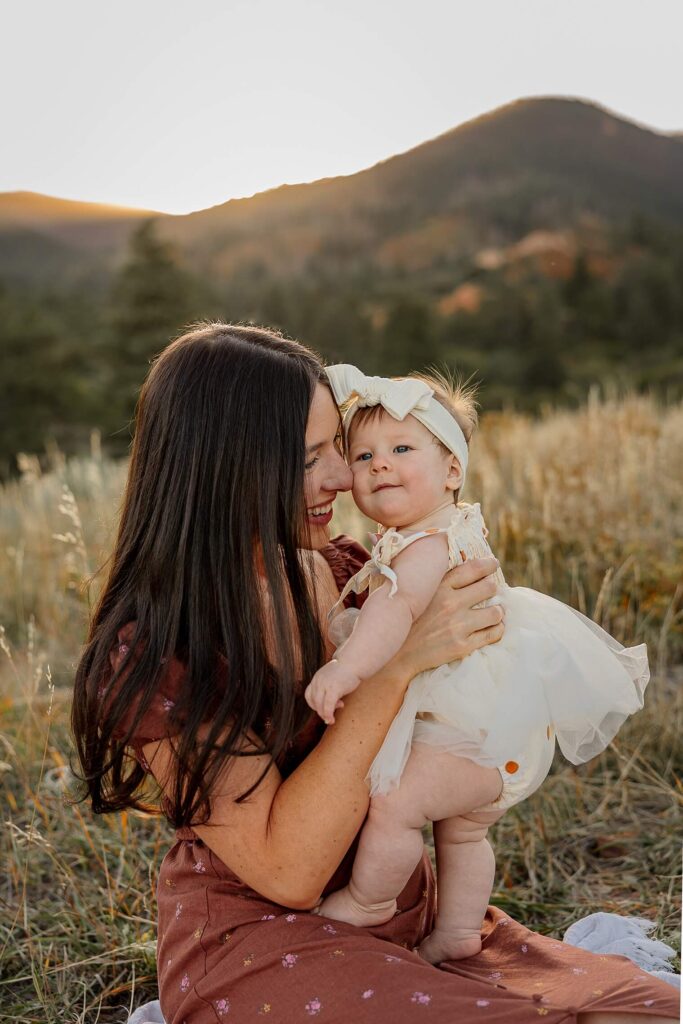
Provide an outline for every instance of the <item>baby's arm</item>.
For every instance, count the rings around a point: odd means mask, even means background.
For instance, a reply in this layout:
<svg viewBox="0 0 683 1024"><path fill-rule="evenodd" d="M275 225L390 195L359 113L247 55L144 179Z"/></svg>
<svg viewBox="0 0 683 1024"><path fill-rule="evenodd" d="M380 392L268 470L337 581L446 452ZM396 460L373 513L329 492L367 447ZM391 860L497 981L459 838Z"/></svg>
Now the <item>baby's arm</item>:
<svg viewBox="0 0 683 1024"><path fill-rule="evenodd" d="M368 678L380 670L401 648L413 623L427 607L448 567L448 545L445 533L417 540L397 556L392 563L397 579L397 592L391 597L388 583L374 591L365 603L356 621L353 631L336 658L318 671L306 690L305 697L310 706L329 724L334 721L333 714L340 698L356 689L362 678Z"/></svg>

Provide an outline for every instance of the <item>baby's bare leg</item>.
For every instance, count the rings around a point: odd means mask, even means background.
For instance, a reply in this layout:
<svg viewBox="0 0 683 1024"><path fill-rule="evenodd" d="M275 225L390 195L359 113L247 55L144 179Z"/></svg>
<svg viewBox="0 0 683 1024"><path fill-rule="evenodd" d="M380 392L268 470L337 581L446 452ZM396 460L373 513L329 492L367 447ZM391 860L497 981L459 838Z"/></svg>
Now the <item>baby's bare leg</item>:
<svg viewBox="0 0 683 1024"><path fill-rule="evenodd" d="M420 946L418 952L428 962L436 964L448 959L458 959L478 954L481 949L481 927L493 885L495 862L493 852L486 838L488 826L500 817L503 812L473 811L467 814L439 821L434 824L438 887L437 914L435 929Z"/></svg>
<svg viewBox="0 0 683 1024"><path fill-rule="evenodd" d="M459 816L485 805L498 796L501 788L500 773L495 769L485 768L465 759L442 753L425 744L414 744L398 788L387 795L373 798L361 836L349 885L326 898L318 909L319 914L361 926L376 925L390 919L396 911L396 898L405 886L421 857L423 848L422 829L427 822Z"/></svg>

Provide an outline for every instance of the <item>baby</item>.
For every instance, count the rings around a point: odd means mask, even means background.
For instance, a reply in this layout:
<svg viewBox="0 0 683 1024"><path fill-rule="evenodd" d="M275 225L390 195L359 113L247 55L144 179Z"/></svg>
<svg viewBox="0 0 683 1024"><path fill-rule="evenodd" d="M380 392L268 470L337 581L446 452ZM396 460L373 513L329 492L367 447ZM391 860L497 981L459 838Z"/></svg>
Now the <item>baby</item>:
<svg viewBox="0 0 683 1024"><path fill-rule="evenodd" d="M506 810L536 790L549 772L557 739L564 756L578 765L604 749L627 717L641 708L649 674L645 645L626 649L587 617L550 597L524 587L510 588L497 570L498 595L485 604L499 603L491 623L505 616L505 637L462 660L413 678L369 774L371 801L348 886L324 899L317 913L360 926L379 925L397 913L396 900L423 854L422 826L433 821L438 879L438 910L435 928L417 950L430 963L475 955L481 948L481 925L492 889L495 864L486 831ZM477 420L471 391L451 387L445 379L420 375L397 380L365 376L352 365L328 367L330 384L340 406L352 400L344 420L354 499L362 512L379 522L379 536L369 560L342 592L371 590L361 612L344 611L332 621L331 637L342 641L333 660L318 671L305 691L308 703L330 725L340 699L378 671L400 649L415 619L425 610L446 571L467 559L492 554L479 505L458 502L468 464L468 445Z"/></svg>

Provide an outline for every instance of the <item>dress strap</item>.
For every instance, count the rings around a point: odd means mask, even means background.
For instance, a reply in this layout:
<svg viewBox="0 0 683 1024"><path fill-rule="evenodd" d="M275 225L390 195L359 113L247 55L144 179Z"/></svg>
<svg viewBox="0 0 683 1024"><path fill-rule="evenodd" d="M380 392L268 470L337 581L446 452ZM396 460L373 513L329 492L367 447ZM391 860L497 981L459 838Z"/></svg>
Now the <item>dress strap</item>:
<svg viewBox="0 0 683 1024"><path fill-rule="evenodd" d="M370 559L360 571L348 581L342 591L338 600L328 614L328 619L332 618L336 613L339 607L346 599L350 593L360 594L370 586L371 579L380 575L385 577L391 582L391 597L397 591L397 580L396 573L387 565L377 563Z"/></svg>
<svg viewBox="0 0 683 1024"><path fill-rule="evenodd" d="M342 591L340 597L328 614L328 620L335 616L339 607L351 592L358 594L369 588L372 580L382 576L391 583L390 596L394 596L398 588L398 580L395 572L390 566L391 561L403 550L419 539L436 534L448 532L446 528L430 528L404 537L393 527L380 535L372 550L370 558L358 573L349 580Z"/></svg>

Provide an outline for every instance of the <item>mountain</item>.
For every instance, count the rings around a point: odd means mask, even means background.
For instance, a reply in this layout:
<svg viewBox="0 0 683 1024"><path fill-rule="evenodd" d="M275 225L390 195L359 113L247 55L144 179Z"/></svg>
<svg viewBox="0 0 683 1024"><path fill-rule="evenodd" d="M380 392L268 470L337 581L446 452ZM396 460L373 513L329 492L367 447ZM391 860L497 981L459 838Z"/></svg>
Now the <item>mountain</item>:
<svg viewBox="0 0 683 1024"><path fill-rule="evenodd" d="M51 226L55 228L76 223L91 222L102 223L125 220L135 220L158 215L156 211L151 211L92 202L75 201L53 197L29 191L0 193L0 225L26 226L31 227Z"/></svg>
<svg viewBox="0 0 683 1024"><path fill-rule="evenodd" d="M19 282L43 281L53 284L78 282L98 270L106 274L124 249L131 233L141 221L158 216L156 212L96 203L67 200L27 191L0 193L0 277Z"/></svg>
<svg viewBox="0 0 683 1024"><path fill-rule="evenodd" d="M180 217L55 199L30 193L0 194L0 276L49 280L57 264L76 281L80 273L109 272L121 255L127 238L141 218L156 217L162 232L176 243L191 267L213 281L227 281L250 266L284 279L303 274L322 263L343 274L371 266L384 274L397 272L424 273L475 258L479 250L506 250L535 231L595 234L636 214L683 226L683 144L680 135L664 135L632 123L596 105L576 99L534 98L516 101L356 174L283 187ZM13 268L13 253L22 257Z"/></svg>
<svg viewBox="0 0 683 1024"><path fill-rule="evenodd" d="M353 175L280 188L164 222L164 230L190 251L205 272L222 278L253 259L286 276L305 268L320 255L337 254L341 263L368 260L382 267L418 270L435 262L472 254L482 246L510 244L536 229L562 229L586 222L612 224L637 213L683 225L683 147L680 140L632 124L594 105L578 100L542 98L521 100L470 121L437 138Z"/></svg>
<svg viewBox="0 0 683 1024"><path fill-rule="evenodd" d="M654 392L667 400L683 394L683 138L650 131L583 100L538 98L514 102L356 174L285 186L181 217L70 201L27 193L0 195L0 476L12 470L16 451L41 451L48 437L70 452L87 450L92 427L100 428L108 451L125 453L136 394L154 356L188 323L208 318L268 324L308 343L330 362L355 362L370 373L403 374L417 367L444 364L479 382L482 409L524 408L532 413L549 403L576 404L601 383Z"/></svg>

